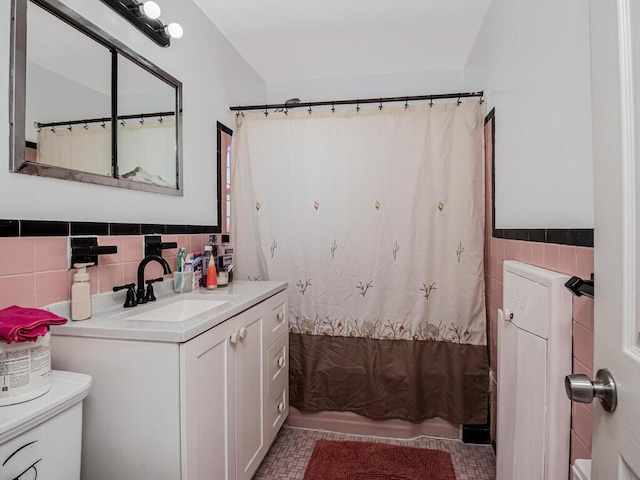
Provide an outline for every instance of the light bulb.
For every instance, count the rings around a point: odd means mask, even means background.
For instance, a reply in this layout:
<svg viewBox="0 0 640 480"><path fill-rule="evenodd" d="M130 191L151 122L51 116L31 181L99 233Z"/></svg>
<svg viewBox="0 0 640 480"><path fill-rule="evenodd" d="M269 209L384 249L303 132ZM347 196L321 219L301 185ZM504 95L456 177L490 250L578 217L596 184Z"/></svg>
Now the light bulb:
<svg viewBox="0 0 640 480"><path fill-rule="evenodd" d="M171 23L167 25L166 25L164 29L166 34L170 37L176 39L180 39L183 35L183 28L177 23Z"/></svg>
<svg viewBox="0 0 640 480"><path fill-rule="evenodd" d="M155 2L150 0L146 1L139 6L140 12L150 19L157 19L161 16L161 11L160 6Z"/></svg>

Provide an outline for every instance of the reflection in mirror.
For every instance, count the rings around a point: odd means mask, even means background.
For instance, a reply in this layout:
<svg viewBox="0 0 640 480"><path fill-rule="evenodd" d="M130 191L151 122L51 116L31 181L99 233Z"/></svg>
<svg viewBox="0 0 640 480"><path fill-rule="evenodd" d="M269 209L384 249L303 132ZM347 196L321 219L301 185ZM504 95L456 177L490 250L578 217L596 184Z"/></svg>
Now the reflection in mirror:
<svg viewBox="0 0 640 480"><path fill-rule="evenodd" d="M27 144L26 160L42 164L61 167L108 176L112 173L110 123L77 123L78 120L107 117L111 117L111 52L105 47L71 26L59 20L32 2L27 3L27 21L29 26L27 34L25 137Z"/></svg>
<svg viewBox="0 0 640 480"><path fill-rule="evenodd" d="M10 151L9 167L11 172L99 184L173 195L182 195L181 122L182 83L83 17L58 0L12 0L11 62Z"/></svg>
<svg viewBox="0 0 640 480"><path fill-rule="evenodd" d="M176 88L172 86L126 58L118 56L118 140L117 151L119 176L128 180L176 188L177 184L177 159L175 114L176 110Z"/></svg>

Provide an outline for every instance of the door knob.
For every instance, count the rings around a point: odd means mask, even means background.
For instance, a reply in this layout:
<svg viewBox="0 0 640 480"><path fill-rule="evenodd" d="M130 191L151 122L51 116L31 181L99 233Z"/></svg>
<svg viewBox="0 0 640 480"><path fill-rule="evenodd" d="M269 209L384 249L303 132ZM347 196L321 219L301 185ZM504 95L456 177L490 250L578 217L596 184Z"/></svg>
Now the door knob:
<svg viewBox="0 0 640 480"><path fill-rule="evenodd" d="M248 331L246 327L243 327L239 330L238 334L240 339L243 340L247 337Z"/></svg>
<svg viewBox="0 0 640 480"><path fill-rule="evenodd" d="M277 406L278 413L283 413L285 409L285 406L283 402L279 403L278 408Z"/></svg>
<svg viewBox="0 0 640 480"><path fill-rule="evenodd" d="M285 363L285 361L284 357L279 357L277 361L277 366L279 367L283 367Z"/></svg>
<svg viewBox="0 0 640 480"><path fill-rule="evenodd" d="M281 322L284 320L284 313L285 312L281 311L277 313L277 319L280 323Z"/></svg>
<svg viewBox="0 0 640 480"><path fill-rule="evenodd" d="M597 371L595 381L592 382L586 375L580 374L569 375L565 377L565 388L568 398L573 401L581 403L590 403L597 397L600 401L604 410L610 413L614 412L617 406L617 394L615 382L609 370L605 369L601 369Z"/></svg>

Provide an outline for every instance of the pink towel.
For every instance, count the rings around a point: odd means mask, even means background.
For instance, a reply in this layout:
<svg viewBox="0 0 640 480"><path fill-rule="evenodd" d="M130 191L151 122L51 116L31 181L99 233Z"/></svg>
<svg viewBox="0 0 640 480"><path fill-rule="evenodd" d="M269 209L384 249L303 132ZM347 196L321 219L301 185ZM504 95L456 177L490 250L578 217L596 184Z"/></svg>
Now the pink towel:
<svg viewBox="0 0 640 480"><path fill-rule="evenodd" d="M13 342L36 341L38 336L42 336L47 333L49 325L60 325L66 323L67 319L41 309L19 307L14 305L10 307L0 310L0 339L4 340L8 345Z"/></svg>

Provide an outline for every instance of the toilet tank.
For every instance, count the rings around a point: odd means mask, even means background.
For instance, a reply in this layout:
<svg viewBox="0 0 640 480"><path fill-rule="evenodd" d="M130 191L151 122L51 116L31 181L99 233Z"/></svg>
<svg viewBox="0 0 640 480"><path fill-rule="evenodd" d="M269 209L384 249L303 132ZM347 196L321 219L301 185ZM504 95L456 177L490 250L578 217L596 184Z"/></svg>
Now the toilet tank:
<svg viewBox="0 0 640 480"><path fill-rule="evenodd" d="M51 390L38 398L14 405L0 407L0 479L13 479L78 480L80 476L80 468L82 433L82 402L88 393L91 383L91 377L84 374L52 371Z"/></svg>
<svg viewBox="0 0 640 480"><path fill-rule="evenodd" d="M564 391L564 377L572 372L572 295L564 286L569 276L514 261L504 261L504 311L498 311L498 383L496 448L497 452L497 480L566 480L569 475L571 404Z"/></svg>

